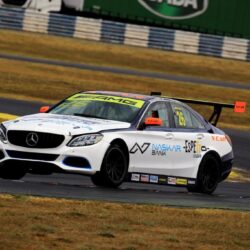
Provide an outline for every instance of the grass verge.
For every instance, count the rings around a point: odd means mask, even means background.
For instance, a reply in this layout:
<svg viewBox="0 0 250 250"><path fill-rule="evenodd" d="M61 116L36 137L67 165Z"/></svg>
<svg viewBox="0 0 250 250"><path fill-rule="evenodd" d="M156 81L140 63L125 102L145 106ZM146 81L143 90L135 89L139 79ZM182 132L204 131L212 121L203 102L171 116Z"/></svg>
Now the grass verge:
<svg viewBox="0 0 250 250"><path fill-rule="evenodd" d="M235 167L232 169L234 169L231 173L228 179L227 180L227 181L232 182L241 182L250 183L250 175L249 171L239 168Z"/></svg>
<svg viewBox="0 0 250 250"><path fill-rule="evenodd" d="M0 62L0 89L1 97L5 97L28 100L42 101L48 103L54 103L67 96L75 92L87 90L102 90L119 91L134 92L148 94L152 91L160 91L167 96L191 98L208 100L222 102L220 101L232 103L236 100L240 100L249 101L250 97L250 91L237 89L224 88L204 85L199 85L163 80L154 79L132 76L90 71L39 64L27 63L2 59ZM244 114L236 114L231 110L224 110L219 124L228 127L250 130L250 112L248 111ZM212 112L211 108L197 107L196 105L196 109L207 117Z"/></svg>
<svg viewBox="0 0 250 250"><path fill-rule="evenodd" d="M58 37L31 33L0 30L0 53L8 53L36 57L55 59L67 61L86 63L90 64L105 65L137 69L148 71L154 71L178 75L195 76L195 77L250 84L250 78L249 63L241 61L230 60L180 53L120 45L108 44L88 41L84 40Z"/></svg>
<svg viewBox="0 0 250 250"><path fill-rule="evenodd" d="M61 199L40 198L34 197L20 196L0 195L0 214L1 218L0 241L0 246L1 250L28 249L125 249L129 250L138 249L249 249L250 241L250 223L245 223L250 221L250 213L218 210L198 209L185 209L169 208L160 206L146 205L114 204L113 203L88 201L76 201Z"/></svg>

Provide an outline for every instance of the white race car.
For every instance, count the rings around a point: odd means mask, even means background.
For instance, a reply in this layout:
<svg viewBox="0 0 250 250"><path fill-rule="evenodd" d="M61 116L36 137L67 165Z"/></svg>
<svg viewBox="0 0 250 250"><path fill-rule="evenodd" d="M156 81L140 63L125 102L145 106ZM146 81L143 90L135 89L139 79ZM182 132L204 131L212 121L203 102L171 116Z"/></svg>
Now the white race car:
<svg viewBox="0 0 250 250"><path fill-rule="evenodd" d="M7 179L21 179L26 173L49 174L56 172L64 172L90 175L94 185L116 187L127 181L178 186L186 186L189 191L211 194L216 188L218 183L227 178L232 168L233 154L231 140L225 133L214 126L183 102L210 105L215 107L214 112L210 120L218 121L222 107L234 108L234 105L213 103L182 99L182 102L177 100L154 95L148 96L137 94L120 93L114 92L95 91L90 92L81 92L67 98L51 108L43 107L40 114L29 115L11 121L3 122L0 126L0 177Z"/></svg>

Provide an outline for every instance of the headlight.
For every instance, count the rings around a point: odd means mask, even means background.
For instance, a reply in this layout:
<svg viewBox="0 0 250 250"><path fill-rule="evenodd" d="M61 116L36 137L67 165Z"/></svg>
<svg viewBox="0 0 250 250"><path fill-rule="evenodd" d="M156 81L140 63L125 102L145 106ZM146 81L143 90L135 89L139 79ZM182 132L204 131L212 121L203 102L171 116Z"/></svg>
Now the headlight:
<svg viewBox="0 0 250 250"><path fill-rule="evenodd" d="M103 136L102 134L89 134L87 135L82 135L72 139L68 144L69 147L76 147L87 146L95 144L102 140Z"/></svg>
<svg viewBox="0 0 250 250"><path fill-rule="evenodd" d="M1 142L6 143L7 141L7 135L6 137L7 131L3 124L0 124L0 140Z"/></svg>

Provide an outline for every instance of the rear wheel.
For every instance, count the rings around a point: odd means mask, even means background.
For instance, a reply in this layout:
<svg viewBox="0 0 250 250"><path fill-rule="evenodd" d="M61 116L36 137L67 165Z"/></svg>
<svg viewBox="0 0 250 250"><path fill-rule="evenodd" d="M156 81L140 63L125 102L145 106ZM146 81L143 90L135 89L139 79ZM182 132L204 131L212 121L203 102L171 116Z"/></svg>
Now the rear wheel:
<svg viewBox="0 0 250 250"><path fill-rule="evenodd" d="M200 193L211 194L214 192L217 187L219 180L219 163L217 159L212 155L206 155L203 159L200 165L197 180L197 182L195 186L188 186L187 188L189 192L196 192Z"/></svg>
<svg viewBox="0 0 250 250"><path fill-rule="evenodd" d="M125 154L121 148L117 145L111 145L108 149L104 157L103 162L101 167L101 171L92 176L91 177L93 183L98 186L113 187L117 187L122 184L126 176L128 168L128 162Z"/></svg>

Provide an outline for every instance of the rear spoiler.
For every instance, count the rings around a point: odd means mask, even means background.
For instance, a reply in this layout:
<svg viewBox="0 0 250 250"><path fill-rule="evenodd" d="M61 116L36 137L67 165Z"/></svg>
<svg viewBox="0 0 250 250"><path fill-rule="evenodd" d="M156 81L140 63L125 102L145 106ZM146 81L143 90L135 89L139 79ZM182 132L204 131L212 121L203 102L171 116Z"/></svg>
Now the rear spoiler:
<svg viewBox="0 0 250 250"><path fill-rule="evenodd" d="M205 101L199 100L188 99L182 98L173 98L165 96L162 96L160 92L151 92L151 96L159 96L163 98L168 98L176 100L184 103L201 105L208 106L213 106L214 108L214 110L208 121L213 125L216 126L218 122L223 108L227 108L234 109L234 112L237 113L245 113L246 111L246 102L238 101L237 101L233 104L222 103Z"/></svg>

